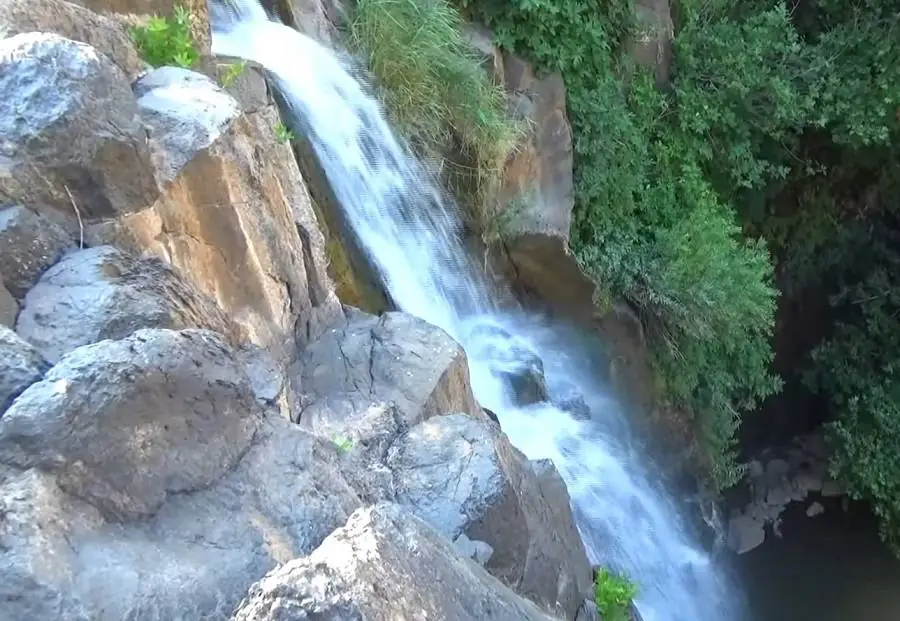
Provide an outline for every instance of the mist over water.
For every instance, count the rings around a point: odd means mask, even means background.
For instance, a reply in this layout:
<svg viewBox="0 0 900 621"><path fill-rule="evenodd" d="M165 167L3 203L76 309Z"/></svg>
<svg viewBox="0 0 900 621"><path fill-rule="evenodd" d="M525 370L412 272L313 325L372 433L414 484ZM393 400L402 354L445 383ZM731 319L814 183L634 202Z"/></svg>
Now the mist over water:
<svg viewBox="0 0 900 621"><path fill-rule="evenodd" d="M457 207L391 129L377 100L372 96L350 58L342 58L294 30L270 20L255 0L229 0L227 5L213 5L214 52L259 62L271 73L292 114L292 129L308 138L348 222L398 307L446 330L467 352L474 393L481 404L495 412L511 441L531 459L551 458L567 483L580 530L591 561L624 572L639 585L638 608L645 621L737 621L744 616L740 598L722 569L691 538L677 506L643 466L649 460L632 442L625 414L602 383L602 349L584 335L507 305L503 308L480 267L464 249ZM516 407L508 374L534 364L536 357L542 360L552 403Z"/></svg>

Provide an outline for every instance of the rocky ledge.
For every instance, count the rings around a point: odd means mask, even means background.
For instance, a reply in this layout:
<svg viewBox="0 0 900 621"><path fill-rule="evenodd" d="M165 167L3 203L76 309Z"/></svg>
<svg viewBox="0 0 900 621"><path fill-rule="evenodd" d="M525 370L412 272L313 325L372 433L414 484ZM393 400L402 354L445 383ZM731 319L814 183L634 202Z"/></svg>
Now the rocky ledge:
<svg viewBox="0 0 900 621"><path fill-rule="evenodd" d="M472 396L465 352L441 330L400 312L375 317L340 305L325 267L324 240L304 181L290 148L275 139L278 114L263 75L252 67L225 88L215 80L228 61L206 57L199 65L206 73L142 65L122 24L172 12L172 2L0 0L0 266L0 618L69 621L360 619L593 619L591 570L572 515L566 486L551 462L531 462L514 447ZM209 41L203 2L192 4L198 40Z"/></svg>

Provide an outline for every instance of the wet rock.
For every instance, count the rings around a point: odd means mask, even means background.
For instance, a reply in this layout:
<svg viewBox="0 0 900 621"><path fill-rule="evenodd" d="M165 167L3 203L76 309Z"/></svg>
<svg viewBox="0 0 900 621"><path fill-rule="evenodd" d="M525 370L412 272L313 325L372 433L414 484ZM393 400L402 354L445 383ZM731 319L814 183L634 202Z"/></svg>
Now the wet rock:
<svg viewBox="0 0 900 621"><path fill-rule="evenodd" d="M209 20L209 9L205 0L75 0L75 2L95 12L108 15L127 25L145 23L151 16L172 17L176 7L183 7L188 10L191 17L191 25L192 37L199 52L203 54L209 53L211 38Z"/></svg>
<svg viewBox="0 0 900 621"><path fill-rule="evenodd" d="M757 547L763 543L765 539L765 522L759 519L749 515L736 515L731 518L729 522L728 542L730 547L738 554L743 554Z"/></svg>
<svg viewBox="0 0 900 621"><path fill-rule="evenodd" d="M471 561L460 556L452 545L423 522L394 505L380 504L355 512L344 527L336 531L309 557L295 560L272 572L252 587L232 617L233 621L291 621L318 617L324 619L366 619L372 621L393 621L397 619L452 619L456 621L522 621L550 619L530 603L519 597Z"/></svg>
<svg viewBox="0 0 900 621"><path fill-rule="evenodd" d="M154 255L173 265L186 281L210 297L238 324L252 343L266 350L279 365L294 359L298 348L313 340L341 318L341 308L327 274L323 238L303 180L289 146L276 140L277 111L271 102L256 111L242 113L236 101L208 78L182 70L160 69L143 78L137 88L154 147L154 159L161 167L161 178L175 177L166 185L164 195L150 208L90 227L89 238L93 244L107 243L142 254ZM171 93L178 93L178 104L173 103Z"/></svg>
<svg viewBox="0 0 900 621"><path fill-rule="evenodd" d="M26 388L40 379L49 366L34 347L22 339L16 333L0 325L0 417L4 413L16 397L20 395Z"/></svg>
<svg viewBox="0 0 900 621"><path fill-rule="evenodd" d="M2 280L2 274L0 274L0 326L13 327L19 310L18 303L4 286Z"/></svg>
<svg viewBox="0 0 900 621"><path fill-rule="evenodd" d="M55 222L21 206L0 207L0 266L2 266L2 280L9 292L20 301L43 272L59 260L64 251L75 246L69 234Z"/></svg>
<svg viewBox="0 0 900 621"><path fill-rule="evenodd" d="M819 515L825 512L825 508L821 503L817 502L812 502L806 510L807 517L814 517Z"/></svg>
<svg viewBox="0 0 900 621"><path fill-rule="evenodd" d="M248 379L220 337L209 331L141 330L121 341L104 341L75 350L61 360L42 379L25 390L0 419L0 462L22 468L39 468L56 474L61 488L88 501L110 515L122 518L153 514L169 494L189 492L207 486L233 467L249 444L259 420Z"/></svg>
<svg viewBox="0 0 900 621"><path fill-rule="evenodd" d="M453 541L464 535L470 540L486 542L493 551L485 568L522 595L555 612L558 605L568 618L573 618L580 603L591 591L591 572L582 541L574 524L568 493L564 483L550 461L542 461L532 465L490 423L462 414L454 414L431 418L414 427L395 442L388 453L387 466L394 474L397 502L409 506L414 513Z"/></svg>
<svg viewBox="0 0 900 621"><path fill-rule="evenodd" d="M139 57L129 35L120 23L74 3L61 0L0 0L0 29L7 37L22 33L33 32L43 32L54 33L71 40L88 44L107 57L132 80L144 70L144 64Z"/></svg>
<svg viewBox="0 0 900 621"><path fill-rule="evenodd" d="M297 402L292 411L299 416L299 423L326 437L352 426L352 420L374 403L393 403L407 429L433 416L454 412L483 416L473 396L470 384L466 356L462 348L442 330L410 315L393 312L377 317L353 311L343 325L331 330L307 347L289 372Z"/></svg>
<svg viewBox="0 0 900 621"><path fill-rule="evenodd" d="M163 185L173 180L198 152L206 149L221 137L233 120L242 113L236 100L206 76L179 67L161 67L144 76L134 84L133 89L138 101L141 117L148 130L153 161L156 169L157 179Z"/></svg>
<svg viewBox="0 0 900 621"><path fill-rule="evenodd" d="M80 346L111 338L122 338L141 328L174 328L198 327L213 329L237 340L237 334L226 317L211 301L196 293L167 266L155 259L137 259L109 246L99 246L70 253L45 273L26 296L17 321L17 331L34 345L50 362L56 362L66 353Z"/></svg>
<svg viewBox="0 0 900 621"><path fill-rule="evenodd" d="M6 162L0 170L0 199L10 202L51 207L70 215L76 208L84 219L98 218L135 210L153 203L159 192L153 177L146 137L127 76L112 61L92 47L54 34L31 32L0 40L0 121L0 155Z"/></svg>

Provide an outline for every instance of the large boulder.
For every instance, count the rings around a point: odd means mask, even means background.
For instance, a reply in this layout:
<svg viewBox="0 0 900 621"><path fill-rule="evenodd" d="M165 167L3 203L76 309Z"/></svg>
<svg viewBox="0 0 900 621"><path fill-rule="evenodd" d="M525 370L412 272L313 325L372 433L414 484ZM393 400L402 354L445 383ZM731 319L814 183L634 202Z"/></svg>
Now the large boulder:
<svg viewBox="0 0 900 621"><path fill-rule="evenodd" d="M226 619L251 584L277 565L310 553L361 504L339 473L342 456L331 443L312 436L278 416L260 414L239 360L220 338L207 331L143 330L122 341L108 340L76 350L21 395L0 422L0 619L60 619L66 621L120 621L124 619Z"/></svg>
<svg viewBox="0 0 900 621"><path fill-rule="evenodd" d="M2 267L2 280L8 291L17 299L21 300L43 272L59 260L64 251L74 246L71 236L56 222L22 206L0 207L0 267Z"/></svg>
<svg viewBox="0 0 900 621"><path fill-rule="evenodd" d="M49 206L68 214L76 212L85 220L138 209L152 203L159 192L153 177L146 137L127 75L108 58L92 47L54 34L31 32L0 39L0 156L5 161L0 170L0 200L29 205Z"/></svg>
<svg viewBox="0 0 900 621"><path fill-rule="evenodd" d="M22 468L36 467L57 474L60 486L117 518L153 514L169 494L189 492L205 487L231 469L248 446L259 423L250 384L235 357L215 333L203 331L140 330L122 341L105 341L73 351L53 367L40 382L30 385L0 419L0 462Z"/></svg>
<svg viewBox="0 0 900 621"><path fill-rule="evenodd" d="M18 395L22 393L26 388L40 379L49 366L36 349L9 329L0 325L0 417Z"/></svg>
<svg viewBox="0 0 900 621"><path fill-rule="evenodd" d="M224 314L212 301L195 292L171 268L155 258L138 259L109 246L99 246L71 252L45 273L25 297L16 325L17 331L34 345L50 362L56 362L66 353L78 347L105 339L124 338L139 328L209 328L230 336L232 341L239 340L238 333Z"/></svg>
<svg viewBox="0 0 900 621"><path fill-rule="evenodd" d="M413 512L453 541L482 542L489 546L484 565L487 570L519 593L552 612L572 620L585 597L591 595L591 570L582 541L575 525L565 484L551 462L540 462L533 466L496 427L486 421L462 414L434 417L414 427L395 441L387 454L386 464L393 475L396 502L409 506Z"/></svg>
<svg viewBox="0 0 900 621"><path fill-rule="evenodd" d="M29 32L49 32L92 46L105 55L127 75L132 79L144 70L144 64L139 57L129 35L120 23L76 4L62 0L0 0L0 32L7 36Z"/></svg>
<svg viewBox="0 0 900 621"><path fill-rule="evenodd" d="M329 536L312 555L291 562L269 574L252 588L233 616L233 621L297 621L314 618L322 621L360 619L375 621L450 619L457 621L546 621L550 619L533 605L519 597L471 561L459 556L454 547L426 524L395 505L380 504L354 512L346 525Z"/></svg>
<svg viewBox="0 0 900 621"><path fill-rule="evenodd" d="M255 344L267 350L277 362L283 363L295 357L297 347L313 339L341 317L341 309L326 272L323 238L290 146L276 140L277 111L264 90L260 94L268 104L254 111L242 110L236 101L209 78L180 69L161 68L141 78L135 85L161 181L168 180L163 197L148 209L91 227L89 238L96 243L109 243L159 257L175 266L185 279L217 302Z"/></svg>
<svg viewBox="0 0 900 621"><path fill-rule="evenodd" d="M145 23L150 17L157 16L168 18L172 17L176 7L184 7L189 12L191 21L191 34L197 48L202 55L209 53L211 39L209 20L209 10L206 0L72 0L76 3L98 13L106 14L127 25L131 25Z"/></svg>
<svg viewBox="0 0 900 621"><path fill-rule="evenodd" d="M441 329L408 314L393 312L376 317L352 310L343 324L330 330L307 348L289 371L297 404L293 409L301 424L326 435L352 425L352 420L374 403L393 403L407 428L433 416L454 412L482 415L474 398L469 380L468 365L464 350Z"/></svg>

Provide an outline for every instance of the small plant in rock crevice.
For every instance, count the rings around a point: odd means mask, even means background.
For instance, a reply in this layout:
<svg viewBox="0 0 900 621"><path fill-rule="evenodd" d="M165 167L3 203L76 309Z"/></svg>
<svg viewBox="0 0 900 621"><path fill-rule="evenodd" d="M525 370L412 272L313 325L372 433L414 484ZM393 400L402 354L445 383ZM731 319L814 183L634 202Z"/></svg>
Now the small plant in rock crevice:
<svg viewBox="0 0 900 621"><path fill-rule="evenodd" d="M289 143L294 140L295 137L293 133L283 122L279 122L275 127L275 135L277 140L282 143Z"/></svg>
<svg viewBox="0 0 900 621"><path fill-rule="evenodd" d="M341 434L337 433L332 437L332 442L340 454L341 453L345 453L353 448L353 441L349 438Z"/></svg>
<svg viewBox="0 0 900 621"><path fill-rule="evenodd" d="M597 570L595 576L594 587L595 603L603 621L629 621L631 617L630 612L630 607L637 592L636 586L625 578L614 574L603 568Z"/></svg>
<svg viewBox="0 0 900 621"><path fill-rule="evenodd" d="M199 58L199 53L191 34L191 14L184 6L175 6L171 19L157 16L151 17L146 24L134 26L130 33L138 51L143 59L155 67L172 66L191 68Z"/></svg>
<svg viewBox="0 0 900 621"><path fill-rule="evenodd" d="M223 88L227 88L231 86L240 75L242 75L245 70L247 65L247 61L243 60L242 61L233 63L228 66L221 78L221 84Z"/></svg>

